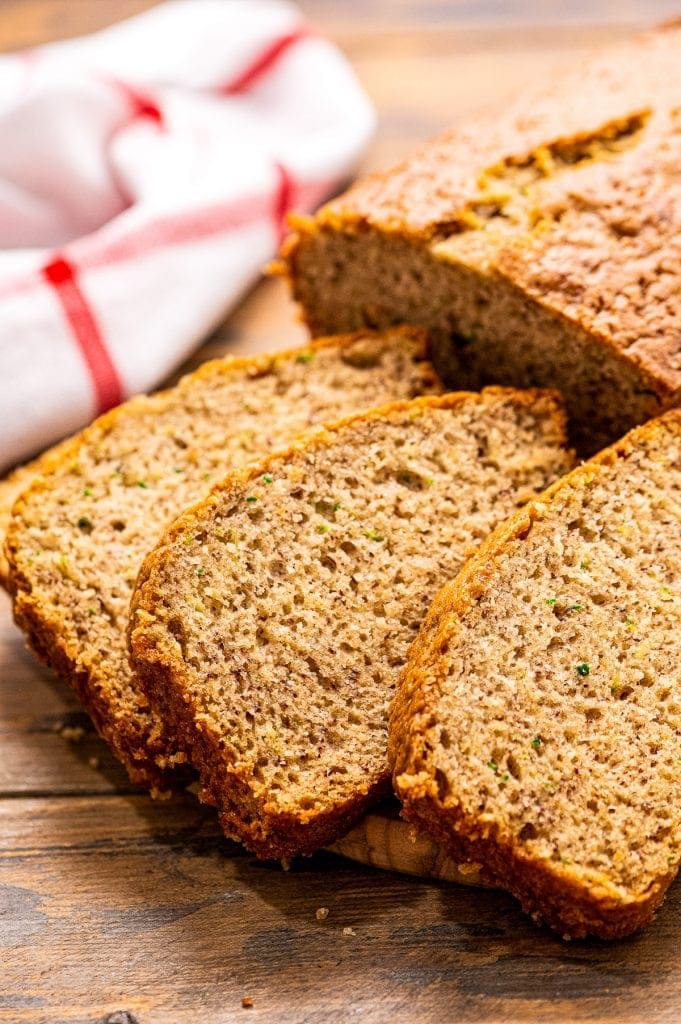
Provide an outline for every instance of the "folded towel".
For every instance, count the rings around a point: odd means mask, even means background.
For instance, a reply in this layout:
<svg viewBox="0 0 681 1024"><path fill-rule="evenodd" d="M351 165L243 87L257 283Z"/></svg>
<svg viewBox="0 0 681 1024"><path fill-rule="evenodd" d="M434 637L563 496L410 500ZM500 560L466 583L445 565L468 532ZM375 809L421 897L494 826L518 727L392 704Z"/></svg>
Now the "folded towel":
<svg viewBox="0 0 681 1024"><path fill-rule="evenodd" d="M349 173L373 127L373 111L343 56L304 22L295 6L276 0L175 0L97 34L0 58L0 470L36 452L130 395L156 386L224 316L277 247L288 209L310 210Z"/></svg>

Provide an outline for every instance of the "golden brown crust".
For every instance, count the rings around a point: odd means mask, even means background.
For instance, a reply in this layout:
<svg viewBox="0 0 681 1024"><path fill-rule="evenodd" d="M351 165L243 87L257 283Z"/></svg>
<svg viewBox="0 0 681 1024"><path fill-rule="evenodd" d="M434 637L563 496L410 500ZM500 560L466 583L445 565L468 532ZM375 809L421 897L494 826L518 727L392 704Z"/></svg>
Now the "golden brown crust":
<svg viewBox="0 0 681 1024"><path fill-rule="evenodd" d="M225 754L221 736L209 727L191 693L183 659L162 624L159 628L155 611L164 604L164 596L156 583L168 561L172 562L174 543L203 529L202 523L220 506L222 496L248 492L249 485L269 473L275 475L277 465L313 449L328 448L342 430L355 423L383 419L403 410L450 408L469 402L482 403L488 394L512 396L517 403L551 415L557 439L564 445L566 438L566 420L559 394L541 388L521 392L506 388L490 388L480 393L461 392L390 403L365 413L351 415L304 435L289 447L247 468L233 472L213 488L210 496L191 508L173 522L141 567L131 605L128 637L132 663L153 704L162 707L181 748L199 773L203 800L218 807L227 835L233 833L261 858L278 858L314 852L351 827L390 788L389 772L341 805L312 812L285 813L255 793L253 766L233 762Z"/></svg>
<svg viewBox="0 0 681 1024"><path fill-rule="evenodd" d="M96 729L125 767L132 783L149 789L153 796L164 798L170 791L183 788L193 777L186 767L160 769L155 759L168 751L165 731L154 738L149 731L132 720L128 721L125 736L121 736L120 722L112 722L110 704L101 690L94 688L91 674L77 668L77 653L56 634L57 620L51 622L38 612L32 602L19 596L15 604L15 619L27 636L31 648L41 662L47 665L72 687L84 709L90 717Z"/></svg>
<svg viewBox="0 0 681 1024"><path fill-rule="evenodd" d="M95 664L83 667L77 646L64 640L61 617L34 597L32 581L20 564L22 521L26 508L50 490L50 475L74 463L83 449L96 444L122 420L148 414L150 401L162 409L173 399L176 389L172 388L150 397L134 398L101 416L82 432L52 449L34 463L40 475L31 479L14 504L5 542L5 552L9 568L7 584L14 601L15 619L35 653L73 687L98 730L125 766L133 782L147 787L157 796L185 785L189 778L183 755L168 757L172 747L163 719L150 708L143 691L136 693L136 714L118 714ZM326 348L351 348L358 340L371 336L371 331L360 331L340 337L321 338L289 350L248 357L229 357L208 362L186 378L195 381L247 371L253 377L268 373L276 363ZM397 329L399 334L416 345L416 359L426 359L427 339L423 331L409 327ZM430 369L424 376L424 384L438 380Z"/></svg>
<svg viewBox="0 0 681 1024"><path fill-rule="evenodd" d="M679 25L673 25L648 32L587 57L578 64L559 69L539 89L523 93L516 101L469 124L445 131L393 167L367 175L321 208L313 218L292 218L296 230L309 222L337 229L353 227L360 231L370 226L427 240L450 233L463 213L464 223L471 211L503 190L503 183L496 183L494 175L502 162L518 167L536 157L546 174L547 147L557 147L563 151L626 128L628 119L645 114L653 108L675 109L679 102L678 77ZM284 248L285 254L293 243L289 239Z"/></svg>
<svg viewBox="0 0 681 1024"><path fill-rule="evenodd" d="M485 877L519 897L525 910L568 937L579 938L592 934L607 939L621 938L650 922L677 870L673 869L656 879L645 892L632 897L600 876L586 881L572 867L535 861L491 823L466 814L457 806L447 806L440 796L420 742L419 725L430 713L432 695L438 692L446 671L445 660L463 619L488 591L499 562L517 542L523 543L535 523L550 515L553 499L565 492L589 485L598 474L632 452L641 441L654 438L659 424L672 425L681 435L681 410L673 410L633 431L623 439L567 474L499 527L490 535L454 580L440 591L410 652L410 657L391 707L388 758L392 766L395 791L403 802L403 817L424 829L454 857L483 863Z"/></svg>

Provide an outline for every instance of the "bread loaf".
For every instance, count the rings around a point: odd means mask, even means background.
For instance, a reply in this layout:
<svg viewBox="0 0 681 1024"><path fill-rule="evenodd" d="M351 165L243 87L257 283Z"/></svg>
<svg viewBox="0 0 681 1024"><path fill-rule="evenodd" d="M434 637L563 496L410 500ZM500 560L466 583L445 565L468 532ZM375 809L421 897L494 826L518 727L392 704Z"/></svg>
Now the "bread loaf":
<svg viewBox="0 0 681 1024"><path fill-rule="evenodd" d="M426 360L423 334L402 330L380 335L368 333L321 341L292 352L208 363L166 393L135 399L105 415L59 451L57 458L18 500L9 526L7 549L16 618L37 654L73 685L102 736L125 765L133 781L162 792L174 784L174 770L185 761L167 736L162 715L154 714L129 668L125 639L129 600L140 564L166 524L186 506L207 494L214 482L228 470L288 441L313 423L398 397L439 390L439 384Z"/></svg>
<svg viewBox="0 0 681 1024"><path fill-rule="evenodd" d="M478 387L485 383L558 387L564 394L575 439L582 452L593 453L635 425L678 402L681 387L681 27L677 24L598 54L497 114L446 133L388 172L372 174L309 218L296 218L280 264L314 333L409 322L427 327L434 340L436 365L441 374L453 373L458 387Z"/></svg>
<svg viewBox="0 0 681 1024"><path fill-rule="evenodd" d="M527 910L566 936L622 937L649 921L677 872L681 849L681 634L681 410L647 424L564 478L498 529L456 578L439 594L414 645L391 712L391 750L396 788L408 820L427 830L458 863L467 859L482 864L483 876L518 896Z"/></svg>
<svg viewBox="0 0 681 1024"><path fill-rule="evenodd" d="M205 799L219 807L224 828L261 857L285 857L311 852L341 835L388 788L386 711L398 673L432 596L492 527L568 467L562 411L552 394L491 389L480 394L462 394L397 403L335 424L248 469L228 476L206 499L175 522L140 571L130 618L132 660L153 704L169 718L173 734L199 772Z"/></svg>

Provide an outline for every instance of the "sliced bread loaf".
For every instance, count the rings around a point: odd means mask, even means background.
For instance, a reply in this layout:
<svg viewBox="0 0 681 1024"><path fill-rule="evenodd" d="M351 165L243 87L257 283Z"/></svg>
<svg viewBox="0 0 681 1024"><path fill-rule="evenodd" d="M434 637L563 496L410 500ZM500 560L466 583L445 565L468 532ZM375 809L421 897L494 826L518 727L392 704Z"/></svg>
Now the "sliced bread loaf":
<svg viewBox="0 0 681 1024"><path fill-rule="evenodd" d="M204 798L219 808L225 829L262 857L286 857L315 850L341 834L389 785L386 757L388 703L408 649L433 596L493 526L567 468L563 415L554 394L492 389L480 394L462 394L397 403L332 425L247 470L229 475L206 500L175 521L141 569L131 608L131 648L134 665L154 705L163 709L181 746L200 773Z"/></svg>
<svg viewBox="0 0 681 1024"><path fill-rule="evenodd" d="M484 383L558 387L564 393L577 444L590 454L680 399L681 363L678 352L681 280L681 25L675 24L596 55L493 115L448 132L386 173L373 174L308 218L297 218L280 263L313 331L324 332L408 322L427 327L436 345L435 362L441 372L450 364L457 386L478 387Z"/></svg>
<svg viewBox="0 0 681 1024"><path fill-rule="evenodd" d="M391 713L391 757L395 767L395 783L407 819L428 830L454 857L483 863L486 877L517 895L527 910L567 936L621 937L649 921L676 873L681 855L681 632L681 412L674 411L640 428L563 479L500 528L436 599L414 646Z"/></svg>
<svg viewBox="0 0 681 1024"><path fill-rule="evenodd" d="M16 618L36 652L74 686L98 729L127 768L132 780L161 791L173 783L169 770L183 760L167 737L162 718L151 710L129 667L125 639L130 594L143 556L154 545L163 527L188 505L207 494L216 478L270 449L285 444L311 424L398 397L439 390L439 385L425 357L424 338L419 332L392 331L380 336L370 333L320 341L293 352L208 363L166 393L132 400L99 420L63 448L50 467L17 501L9 528L7 549Z"/></svg>

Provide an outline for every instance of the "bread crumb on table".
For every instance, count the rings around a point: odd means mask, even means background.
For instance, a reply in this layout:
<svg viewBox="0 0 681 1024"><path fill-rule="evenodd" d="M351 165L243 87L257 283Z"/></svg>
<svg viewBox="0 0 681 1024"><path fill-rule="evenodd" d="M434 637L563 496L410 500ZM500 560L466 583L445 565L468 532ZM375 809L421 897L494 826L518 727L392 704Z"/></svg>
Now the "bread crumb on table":
<svg viewBox="0 0 681 1024"><path fill-rule="evenodd" d="M59 730L59 735L64 739L69 742L77 743L81 740L85 734L85 730L79 726L75 726L73 727L64 725Z"/></svg>
<svg viewBox="0 0 681 1024"><path fill-rule="evenodd" d="M342 929L343 936L356 936L356 931L351 927L347 926Z"/></svg>
<svg viewBox="0 0 681 1024"><path fill-rule="evenodd" d="M329 914L329 908L325 907L321 907L316 910L315 916L317 920L321 922L326 920Z"/></svg>
<svg viewBox="0 0 681 1024"><path fill-rule="evenodd" d="M244 995L241 1000L241 1004L243 1008L252 1008L254 1004L252 997L248 995Z"/></svg>

